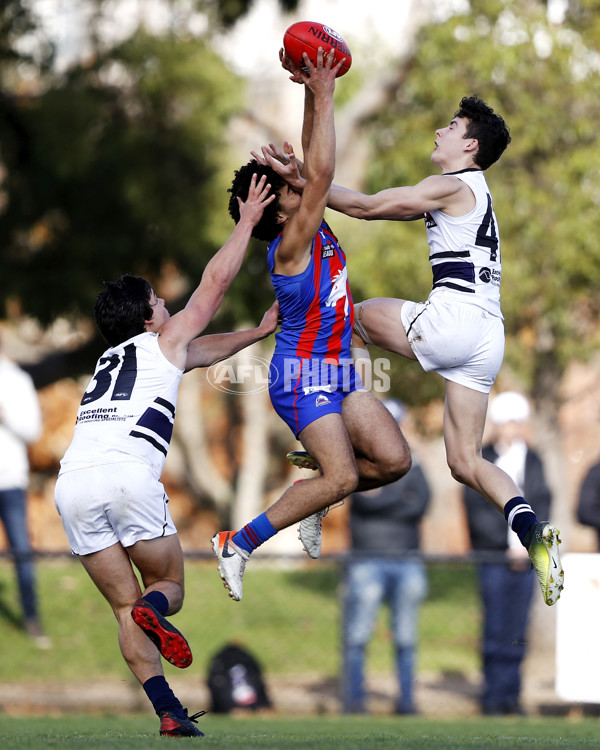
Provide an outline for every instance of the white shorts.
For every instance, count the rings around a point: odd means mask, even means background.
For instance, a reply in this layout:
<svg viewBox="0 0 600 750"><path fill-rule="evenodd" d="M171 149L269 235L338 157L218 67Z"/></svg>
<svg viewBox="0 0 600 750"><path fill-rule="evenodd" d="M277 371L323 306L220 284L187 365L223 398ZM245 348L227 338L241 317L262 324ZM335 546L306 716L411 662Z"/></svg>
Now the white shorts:
<svg viewBox="0 0 600 750"><path fill-rule="evenodd" d="M126 548L141 540L148 540L178 533L168 510L168 498L161 483L155 479L148 467L136 462L105 464L105 465L70 471L59 475L55 488L55 503L63 524L72 551L78 555L85 555L105 549L119 542Z"/></svg>
<svg viewBox="0 0 600 750"><path fill-rule="evenodd" d="M489 393L502 364L504 353L504 326L502 318L491 314L477 305L463 303L439 296L435 296L423 303L406 301L401 308L401 317L411 348L425 371L434 371L446 379L484 393Z"/></svg>

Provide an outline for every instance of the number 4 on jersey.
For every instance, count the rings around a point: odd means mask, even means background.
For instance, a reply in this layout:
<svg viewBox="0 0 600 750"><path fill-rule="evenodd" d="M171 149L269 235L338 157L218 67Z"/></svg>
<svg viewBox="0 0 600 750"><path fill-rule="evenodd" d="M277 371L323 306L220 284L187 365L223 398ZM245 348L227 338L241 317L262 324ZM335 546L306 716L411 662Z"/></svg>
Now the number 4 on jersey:
<svg viewBox="0 0 600 750"><path fill-rule="evenodd" d="M499 243L497 235L492 206L491 197L488 192L487 198L488 202L488 207L477 233L475 245L486 247L490 249L490 261L495 262L499 261L498 254Z"/></svg>

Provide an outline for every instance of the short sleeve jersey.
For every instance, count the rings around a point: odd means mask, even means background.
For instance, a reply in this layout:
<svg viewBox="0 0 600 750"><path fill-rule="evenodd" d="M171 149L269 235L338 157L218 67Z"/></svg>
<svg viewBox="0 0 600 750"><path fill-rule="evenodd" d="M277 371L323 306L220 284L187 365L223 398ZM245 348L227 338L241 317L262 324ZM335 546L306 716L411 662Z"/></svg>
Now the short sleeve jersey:
<svg viewBox="0 0 600 750"><path fill-rule="evenodd" d="M458 298L463 302L474 304L482 307L495 316L502 317L500 302L501 264L500 241L496 217L492 205L492 200L483 171L476 169L468 169L451 174L466 183L474 194L476 205L468 215L460 217L452 217L439 210L428 211L424 217L430 251L429 257L433 274L432 294L442 293Z"/></svg>
<svg viewBox="0 0 600 750"><path fill-rule="evenodd" d="M275 353L307 358L328 358L332 364L339 363L340 359L349 359L354 311L347 271L345 254L327 223L323 221L313 241L310 263L302 273L294 276L287 276L274 273L275 253L281 241L281 235L271 242L268 249L268 264L272 281L280 307L281 323L280 332L276 334Z"/></svg>
<svg viewBox="0 0 600 750"><path fill-rule="evenodd" d="M94 374L82 398L77 415L73 439L61 463L61 473L77 469L119 462L134 461L148 465L156 478L160 478L172 435L179 386L183 371L169 362L160 349L157 333L145 332L105 351L98 361Z"/></svg>

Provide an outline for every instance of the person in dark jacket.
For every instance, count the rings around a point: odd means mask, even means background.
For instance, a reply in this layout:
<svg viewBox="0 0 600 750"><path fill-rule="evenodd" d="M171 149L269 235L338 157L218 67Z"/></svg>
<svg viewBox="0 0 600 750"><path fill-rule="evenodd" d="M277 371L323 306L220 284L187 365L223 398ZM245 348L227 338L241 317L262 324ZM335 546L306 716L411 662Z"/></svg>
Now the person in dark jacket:
<svg viewBox="0 0 600 750"><path fill-rule="evenodd" d="M580 488L577 512L577 519L581 524L592 527L596 530L597 536L597 547L600 552L600 461L590 467L584 478Z"/></svg>
<svg viewBox="0 0 600 750"><path fill-rule="evenodd" d="M395 707L396 713L411 714L416 712L413 696L413 677L419 610L427 591L427 579L424 565L419 555L419 524L430 501L430 489L423 470L414 456L412 467L404 477L384 487L353 494L351 498L350 525L352 547L348 562L344 601L344 617L342 707L344 713L365 713L364 663L366 646L372 634L380 605L387 601L391 611L391 631L395 652L395 663L399 685L399 694ZM406 408L396 399L387 399L382 401L400 425L406 414Z"/></svg>
<svg viewBox="0 0 600 750"><path fill-rule="evenodd" d="M481 496L472 489L465 487L464 496L471 545L479 560L478 567L479 584L484 608L482 648L484 686L481 701L482 712L487 715L516 714L523 713L520 701L521 681L521 667L526 651L527 625L536 578L526 552L512 530L507 531L506 525L493 507L483 502ZM483 457L505 470L523 491L538 517L548 517L551 500L551 494L546 481L541 457L527 444L528 423L530 411L528 400L519 393L510 391L501 393L490 402L489 416L495 432L493 442L483 447Z"/></svg>

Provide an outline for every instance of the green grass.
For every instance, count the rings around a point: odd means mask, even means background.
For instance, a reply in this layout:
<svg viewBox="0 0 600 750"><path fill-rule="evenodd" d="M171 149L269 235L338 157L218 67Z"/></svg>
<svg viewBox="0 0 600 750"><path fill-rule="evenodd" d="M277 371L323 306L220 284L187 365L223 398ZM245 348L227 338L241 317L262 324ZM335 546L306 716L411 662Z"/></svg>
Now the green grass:
<svg viewBox="0 0 600 750"><path fill-rule="evenodd" d="M235 718L209 716L199 721L206 737L186 741L185 748L198 741L202 747L229 750L260 748L275 750L383 750L398 748L405 750L433 748L440 750L462 750L466 748L492 748L496 750L513 750L517 748L561 748L598 747L598 721L586 719L575 723L562 719L506 719L434 720L422 718L318 717L284 719L267 717ZM135 750L176 741L158 737L157 720L138 716L118 717L13 718L0 715L0 746L5 750L39 750L52 748L74 750Z"/></svg>
<svg viewBox="0 0 600 750"><path fill-rule="evenodd" d="M194 687L205 677L209 657L227 641L242 641L260 660L267 674L277 675L310 673L334 678L339 672L340 634L340 565L326 560L285 566L256 560L247 570L244 602L234 603L226 595L212 561L187 560L186 605L174 621L189 637L196 655L193 667L182 672L165 664L167 675L189 680ZM229 717L206 715L198 724L207 736L198 740L204 747L231 750L262 748L273 750L351 750L489 748L509 750L520 747L571 748L598 746L598 719L524 718L467 718L445 719L422 717L306 715L299 712L286 717L269 715ZM118 651L115 622L108 607L75 559L42 559L37 566L42 613L55 648L42 652L33 649L19 626L13 567L6 559L0 560L0 638L3 646L0 664L0 683L37 682L49 689L58 683L73 683L85 691L87 682L100 681L109 684L133 680ZM474 674L478 669L479 601L471 565L438 564L429 566L430 593L422 613L418 670ZM86 715L80 711L59 717L0 715L0 748L4 750L136 750L172 742L158 736L158 722L149 708L140 715ZM391 654L385 616L381 617L369 656L370 669L391 672ZM7 701L6 708L14 714L26 710Z"/></svg>
<svg viewBox="0 0 600 750"><path fill-rule="evenodd" d="M270 561L256 561L246 569L244 601L237 603L227 597L213 561L186 560L186 600L182 611L171 619L189 638L195 654L195 680L199 670L204 674L211 656L228 641L243 642L270 674L310 673L333 677L340 671L340 566L334 562L321 561L282 566ZM83 679L128 680L131 676L119 653L114 616L75 558L43 559L37 565L38 585L43 619L55 648L44 653L30 648L30 643L18 624L19 617L13 567L7 559L0 560L0 643L11 645L0 661L0 682L37 681L79 681ZM424 671L469 673L478 670L479 607L472 567L460 564L429 566L430 593L422 612L418 668ZM391 644L387 629L387 613L383 611L369 649L368 668L375 671L391 670Z"/></svg>

